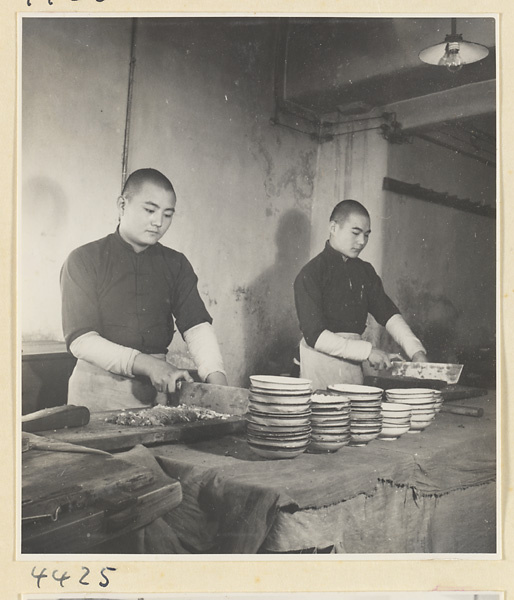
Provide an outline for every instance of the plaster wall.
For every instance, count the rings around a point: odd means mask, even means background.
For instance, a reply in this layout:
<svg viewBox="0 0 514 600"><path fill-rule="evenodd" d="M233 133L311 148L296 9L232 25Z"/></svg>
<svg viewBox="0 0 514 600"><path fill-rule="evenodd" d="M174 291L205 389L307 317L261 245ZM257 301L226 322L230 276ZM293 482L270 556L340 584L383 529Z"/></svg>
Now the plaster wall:
<svg viewBox="0 0 514 600"><path fill-rule="evenodd" d="M272 125L269 121L274 109L273 88L274 28L235 20L230 23L183 19L166 21L149 19L139 23L129 171L145 166L154 166L167 174L174 183L178 199L176 219L162 242L186 253L199 275L199 288L213 317L230 382L246 386L248 374L259 372L288 372L292 365L292 355L299 336L292 291L293 279L308 257L310 233L309 223L317 156L317 144L302 134ZM183 343L177 335L171 347L171 353L183 352Z"/></svg>
<svg viewBox="0 0 514 600"><path fill-rule="evenodd" d="M423 340L433 360L446 361L457 360L462 353L475 351L481 347L494 348L496 316L496 220L490 218L392 193L384 192L384 280L397 300L400 308ZM496 201L496 174L494 168L436 145L414 138L413 144L390 147L387 173L390 177L470 200L474 202L494 206Z"/></svg>
<svg viewBox="0 0 514 600"><path fill-rule="evenodd" d="M122 155L129 57L130 22L117 19L23 19L22 69L22 147L21 151L19 265L20 328L23 340L62 340L59 281L60 268L66 257L73 248L114 231L117 220L115 201L120 191Z"/></svg>
<svg viewBox="0 0 514 600"><path fill-rule="evenodd" d="M200 293L213 317L231 384L246 386L248 373L288 371L299 335L292 293L293 278L308 258L310 243L310 213L317 159L317 143L304 135L269 123L273 112L274 27L212 19L140 19L138 23L128 172L147 165L162 170L173 181L178 199L176 218L162 242L186 254L198 272ZM130 51L131 20L50 20L31 29L24 50L23 224L23 259L21 270L23 304L22 332L25 339L62 339L58 280L61 263L74 247L107 234L117 226L115 200L119 192ZM175 360L189 364L181 338L177 334L170 350Z"/></svg>

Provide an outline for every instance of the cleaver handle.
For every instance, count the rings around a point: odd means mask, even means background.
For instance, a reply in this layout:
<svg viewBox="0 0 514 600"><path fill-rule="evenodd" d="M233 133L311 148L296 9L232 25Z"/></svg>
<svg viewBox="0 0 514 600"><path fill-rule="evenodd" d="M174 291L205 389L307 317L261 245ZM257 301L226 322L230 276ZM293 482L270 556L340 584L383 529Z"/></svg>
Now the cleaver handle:
<svg viewBox="0 0 514 600"><path fill-rule="evenodd" d="M22 431L26 432L35 433L41 431L83 426L88 424L90 419L90 413L87 407L71 405L64 405L55 407L42 409L38 411L22 416L21 422L22 424Z"/></svg>

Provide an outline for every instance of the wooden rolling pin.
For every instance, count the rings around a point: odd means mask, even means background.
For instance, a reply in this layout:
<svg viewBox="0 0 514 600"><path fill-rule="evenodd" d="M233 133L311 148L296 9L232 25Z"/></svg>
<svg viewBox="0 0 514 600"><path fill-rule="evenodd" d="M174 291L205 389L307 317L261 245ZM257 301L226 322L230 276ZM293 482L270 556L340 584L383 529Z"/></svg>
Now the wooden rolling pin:
<svg viewBox="0 0 514 600"><path fill-rule="evenodd" d="M469 407L470 406L449 405L443 404L441 407L441 412L445 412L450 413L461 415L477 417L482 417L484 412L483 408Z"/></svg>

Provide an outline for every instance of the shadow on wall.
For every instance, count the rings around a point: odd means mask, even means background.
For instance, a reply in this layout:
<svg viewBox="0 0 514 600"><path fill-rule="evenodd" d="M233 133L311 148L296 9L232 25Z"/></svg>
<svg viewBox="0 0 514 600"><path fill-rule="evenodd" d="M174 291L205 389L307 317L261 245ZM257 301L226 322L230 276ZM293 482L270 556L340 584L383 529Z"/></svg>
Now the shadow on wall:
<svg viewBox="0 0 514 600"><path fill-rule="evenodd" d="M442 362L455 363L459 362L459 324L461 312L447 296L434 294L424 289L420 282L408 281L398 281L402 306L407 307L402 312L416 334L422 341L427 351L429 359L434 362Z"/></svg>
<svg viewBox="0 0 514 600"><path fill-rule="evenodd" d="M310 237L310 223L307 215L297 209L291 209L282 215L279 221L275 238L277 249L275 263L265 271L246 288L235 291L239 300L244 302L243 312L245 339L245 377L251 374L287 374L291 372L296 348L301 337L294 304L293 283L299 271L309 259Z"/></svg>

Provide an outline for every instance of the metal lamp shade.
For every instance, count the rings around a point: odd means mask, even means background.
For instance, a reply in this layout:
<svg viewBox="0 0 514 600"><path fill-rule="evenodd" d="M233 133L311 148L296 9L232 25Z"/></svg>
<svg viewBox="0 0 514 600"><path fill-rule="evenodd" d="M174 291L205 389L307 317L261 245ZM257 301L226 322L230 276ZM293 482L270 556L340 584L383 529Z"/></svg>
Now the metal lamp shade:
<svg viewBox="0 0 514 600"><path fill-rule="evenodd" d="M462 60L463 64L468 64L476 62L484 58L488 55L489 51L487 47L481 44L465 41L459 41L459 54ZM426 63L434 65L440 65L446 51L447 41L439 43L422 50L419 54L420 60Z"/></svg>

